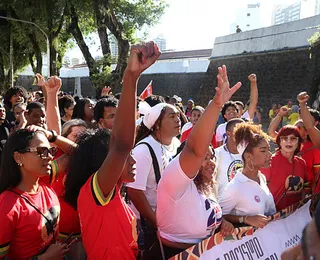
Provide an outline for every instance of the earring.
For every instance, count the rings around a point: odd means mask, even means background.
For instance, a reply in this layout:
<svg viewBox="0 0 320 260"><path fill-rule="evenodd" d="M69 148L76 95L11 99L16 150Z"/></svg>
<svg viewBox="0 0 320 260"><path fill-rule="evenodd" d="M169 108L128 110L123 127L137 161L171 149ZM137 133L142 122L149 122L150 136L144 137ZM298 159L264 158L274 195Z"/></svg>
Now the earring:
<svg viewBox="0 0 320 260"><path fill-rule="evenodd" d="M18 163L18 166L21 167L24 165L22 163Z"/></svg>

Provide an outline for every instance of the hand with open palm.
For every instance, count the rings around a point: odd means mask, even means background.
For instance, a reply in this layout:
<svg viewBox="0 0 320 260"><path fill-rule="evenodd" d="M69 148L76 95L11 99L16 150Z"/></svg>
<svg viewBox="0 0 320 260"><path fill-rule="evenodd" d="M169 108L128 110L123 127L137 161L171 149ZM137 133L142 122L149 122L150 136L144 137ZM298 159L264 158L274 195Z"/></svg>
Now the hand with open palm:
<svg viewBox="0 0 320 260"><path fill-rule="evenodd" d="M232 96L241 86L241 82L237 82L232 88L230 88L230 84L228 79L227 70L226 66L224 64L223 66L218 68L218 73L217 77L218 85L215 89L216 93L213 99L214 104L219 107L221 108L225 102L227 102Z"/></svg>

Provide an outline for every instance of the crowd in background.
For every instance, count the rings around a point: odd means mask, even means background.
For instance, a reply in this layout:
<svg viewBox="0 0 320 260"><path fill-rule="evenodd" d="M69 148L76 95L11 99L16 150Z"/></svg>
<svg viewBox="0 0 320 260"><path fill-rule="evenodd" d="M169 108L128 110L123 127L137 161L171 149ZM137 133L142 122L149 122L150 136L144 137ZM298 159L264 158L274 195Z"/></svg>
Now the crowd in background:
<svg viewBox="0 0 320 260"><path fill-rule="evenodd" d="M262 110L258 106L258 75L249 74L248 104L230 100L232 96L241 86L240 81L230 88L226 66L219 67L214 97L208 97L208 105L205 109L189 98L184 107L179 96L165 97L153 94L142 101L137 95L137 82L142 72L153 64L160 55L159 49L152 41L143 45L132 45L128 62L123 78L122 92L113 96L109 87L103 88L99 99L73 97L60 91L62 81L55 75L46 81L40 74L36 75L39 91L29 93L22 87L11 87L4 95L0 110L1 167L0 172L0 258L15 259L168 259L219 231L224 237L233 233L235 227L246 225L263 228L270 222L272 214L320 191L320 123L319 111L308 107L309 96L304 91L297 96L297 106L290 99L285 107L274 104L268 114L271 121L266 134L261 127ZM312 244L307 242L304 246L304 256L319 254ZM304 239L308 242L309 231L304 231ZM270 144L277 147L274 152L270 152ZM315 239L320 240L319 230Z"/></svg>

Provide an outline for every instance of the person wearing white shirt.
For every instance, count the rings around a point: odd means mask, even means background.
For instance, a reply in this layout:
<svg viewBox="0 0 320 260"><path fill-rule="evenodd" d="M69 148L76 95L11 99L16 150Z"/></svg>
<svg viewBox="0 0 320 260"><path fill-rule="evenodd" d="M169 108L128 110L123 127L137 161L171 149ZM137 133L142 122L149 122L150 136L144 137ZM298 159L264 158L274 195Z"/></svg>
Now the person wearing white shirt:
<svg viewBox="0 0 320 260"><path fill-rule="evenodd" d="M221 110L221 113L223 117L226 121L226 123L220 124L217 129L216 132L216 137L217 147L218 147L226 143L227 141L226 129L226 125L229 120L233 118L242 118L248 120L254 119L253 118L258 102L258 95L257 80L257 76L254 74L249 74L248 78L250 82L250 103L248 109L244 114L243 111L243 107L235 102L231 101L226 102L223 106Z"/></svg>
<svg viewBox="0 0 320 260"><path fill-rule="evenodd" d="M215 149L216 161L217 176L218 188L218 198L220 198L222 192L226 186L234 177L238 170L243 168L243 162L241 156L237 150L237 146L234 137L233 131L235 126L239 123L245 122L239 118L235 118L228 121L226 129L226 133L228 138L228 142L226 144L219 147Z"/></svg>
<svg viewBox="0 0 320 260"><path fill-rule="evenodd" d="M274 200L272 195L267 186L265 176L260 172L260 168L269 166L271 161L271 155L269 144L267 140L267 135L262 131L260 127L249 123L240 123L235 127L234 132L237 148L242 157L244 163L244 167L242 171L237 173L232 181L228 183L219 200L225 218L232 223L236 224L238 223L242 224L242 223L260 228L264 227L268 222L268 216L273 215L276 211Z"/></svg>
<svg viewBox="0 0 320 260"><path fill-rule="evenodd" d="M165 103L159 103L153 107L149 107L145 113L143 120L138 130L136 138L136 145L132 152L136 162L136 179L134 182L127 184L127 193L131 201L129 205L137 217L139 239L138 241L140 250L147 250L156 240L156 235L154 227L156 227L156 217L155 212L157 205L157 184L154 165L151 153L147 145L151 147L154 153L160 177L171 159L176 153L177 149L180 145L180 141L176 137L179 133L181 128L180 115L176 107Z"/></svg>
<svg viewBox="0 0 320 260"><path fill-rule="evenodd" d="M184 250L192 245L197 243L213 234L217 228L221 225L221 234L224 236L233 233L233 226L229 222L222 219L222 214L220 206L217 202L215 193L213 189L213 176L215 172L215 165L213 153L211 147L209 147L213 132L216 125L221 107L235 92L241 85L240 81L230 89L225 65L218 68L219 72L218 77L218 85L214 99L207 108L194 127L180 154L171 162L165 170L158 186L157 197L157 209L156 213L157 217L158 228L166 259Z"/></svg>

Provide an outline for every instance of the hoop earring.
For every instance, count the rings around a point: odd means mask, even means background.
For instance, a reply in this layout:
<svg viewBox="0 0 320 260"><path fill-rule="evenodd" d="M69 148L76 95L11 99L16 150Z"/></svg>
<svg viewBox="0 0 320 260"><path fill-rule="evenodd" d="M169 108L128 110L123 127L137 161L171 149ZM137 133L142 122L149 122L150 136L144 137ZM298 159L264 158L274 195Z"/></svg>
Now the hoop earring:
<svg viewBox="0 0 320 260"><path fill-rule="evenodd" d="M252 171L254 170L254 166L252 161L251 159L248 163L248 165L247 165L249 170ZM251 162L252 166L253 167L250 167L249 162Z"/></svg>

